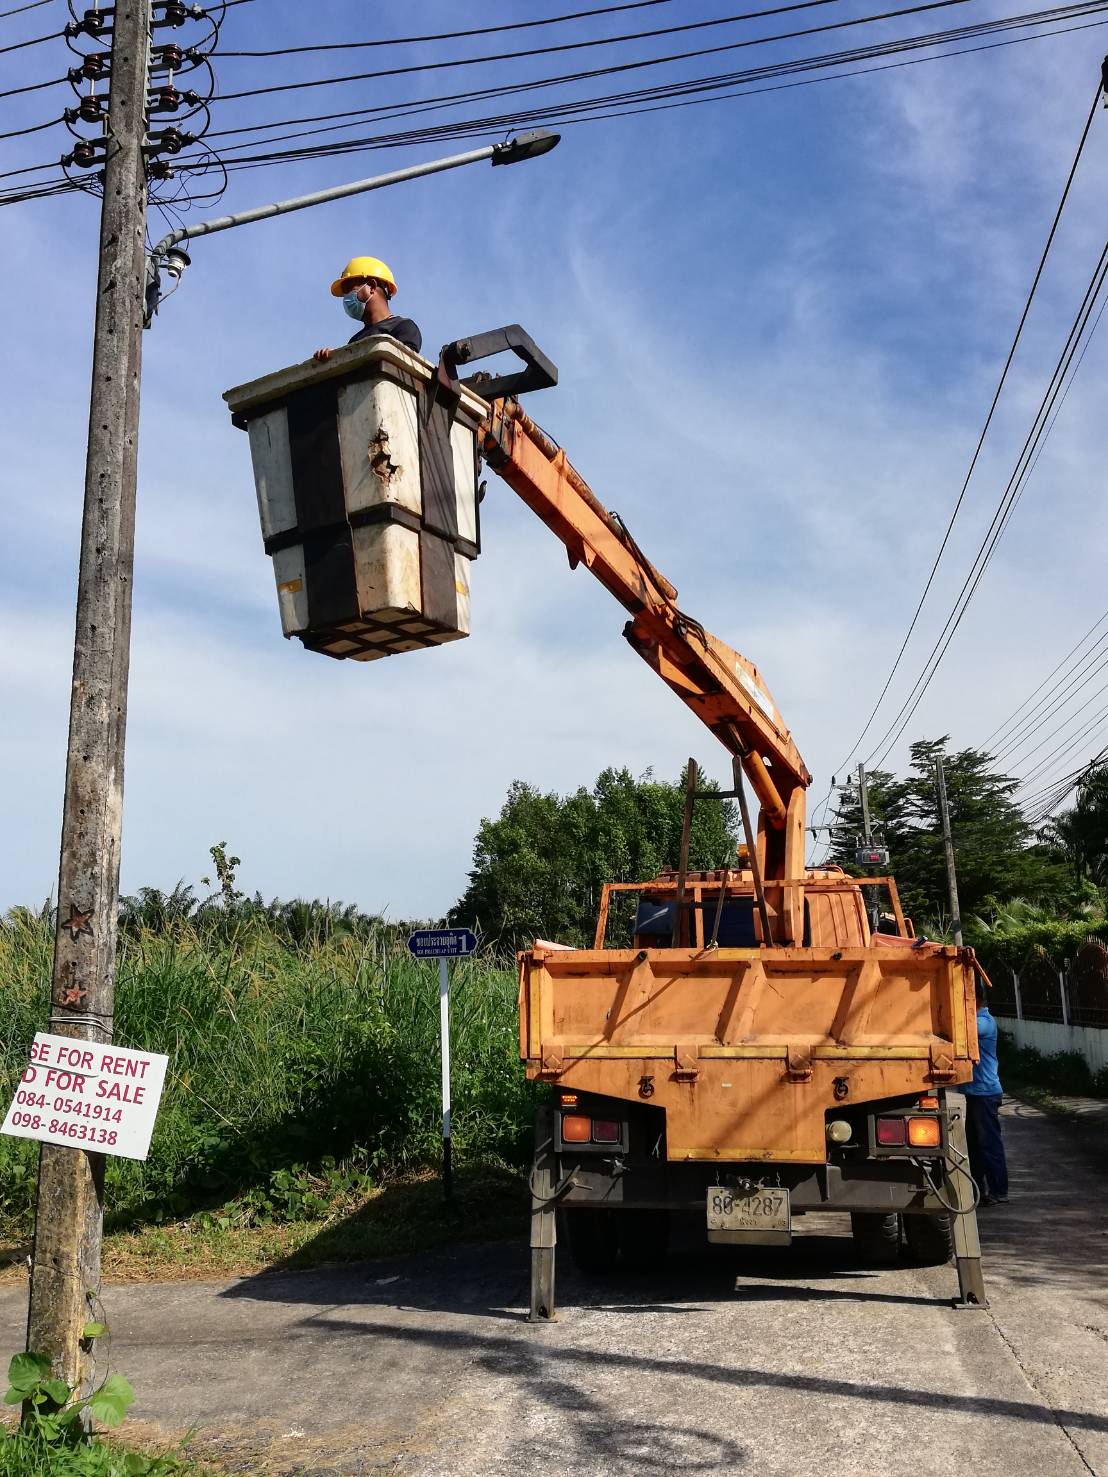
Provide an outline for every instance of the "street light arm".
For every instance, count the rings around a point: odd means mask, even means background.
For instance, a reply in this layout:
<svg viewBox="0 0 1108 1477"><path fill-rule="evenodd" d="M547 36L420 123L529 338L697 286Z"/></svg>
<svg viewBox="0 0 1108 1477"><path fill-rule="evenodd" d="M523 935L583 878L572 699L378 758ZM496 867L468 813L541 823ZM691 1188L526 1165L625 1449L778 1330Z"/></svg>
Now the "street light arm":
<svg viewBox="0 0 1108 1477"><path fill-rule="evenodd" d="M148 257L146 326L149 327L157 305L160 269L173 248L188 240L436 173L489 159L495 165L513 164L549 152L560 141L560 135L544 130L534 130L495 145L415 165L388 173L185 226L167 235L154 246ZM186 253L179 251L177 277L189 261Z"/></svg>

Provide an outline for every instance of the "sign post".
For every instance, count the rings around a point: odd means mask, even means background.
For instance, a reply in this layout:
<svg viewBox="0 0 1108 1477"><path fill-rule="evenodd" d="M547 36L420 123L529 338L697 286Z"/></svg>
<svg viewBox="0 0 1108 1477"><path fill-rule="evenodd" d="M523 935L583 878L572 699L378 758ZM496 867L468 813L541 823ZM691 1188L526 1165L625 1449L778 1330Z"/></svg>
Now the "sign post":
<svg viewBox="0 0 1108 1477"><path fill-rule="evenodd" d="M451 1115L451 1063L448 959L473 954L478 944L475 936L469 929L417 930L408 939L409 952L417 959L438 959L439 968L440 1045L443 1159L442 1173L444 1197L450 1203L453 1195Z"/></svg>
<svg viewBox="0 0 1108 1477"><path fill-rule="evenodd" d="M447 958L443 955L439 960L440 1045L443 1158L442 1171L444 1199L450 1203L453 1198L451 1115L451 1074L449 976Z"/></svg>

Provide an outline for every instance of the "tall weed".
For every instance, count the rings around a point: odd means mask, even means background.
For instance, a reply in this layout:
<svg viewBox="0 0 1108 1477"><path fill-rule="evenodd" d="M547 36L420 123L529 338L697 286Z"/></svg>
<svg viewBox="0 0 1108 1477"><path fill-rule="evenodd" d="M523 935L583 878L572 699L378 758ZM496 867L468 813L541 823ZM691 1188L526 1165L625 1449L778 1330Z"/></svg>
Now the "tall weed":
<svg viewBox="0 0 1108 1477"><path fill-rule="evenodd" d="M201 917L162 912L151 928L133 915L120 935L115 1036L119 1043L164 1052L171 1058L165 1093L147 1162L108 1159L107 1192L110 1220L116 1226L175 1218L237 1199L257 1214L294 1217L318 1208L304 1189L352 1173L375 1177L437 1163L440 1127L437 966L410 958L395 927L359 920L349 927L329 927L318 914L270 907L226 917L213 908ZM451 965L455 1153L524 1162L534 1096L518 1060L515 976L510 964L479 955ZM34 1033L47 1023L52 934L49 915L18 908L0 920L0 976L7 981L7 1008L0 1023L0 1099L9 1102ZM24 1226L30 1221L36 1144L4 1136L0 1141L0 1217Z"/></svg>

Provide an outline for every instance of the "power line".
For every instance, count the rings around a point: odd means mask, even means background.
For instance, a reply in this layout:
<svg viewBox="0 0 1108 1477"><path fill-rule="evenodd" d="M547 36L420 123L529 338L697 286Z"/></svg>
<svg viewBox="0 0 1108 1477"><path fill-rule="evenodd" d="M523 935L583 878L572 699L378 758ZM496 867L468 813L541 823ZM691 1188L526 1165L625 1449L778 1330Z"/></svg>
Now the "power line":
<svg viewBox="0 0 1108 1477"><path fill-rule="evenodd" d="M1038 827L1056 810L1063 800L1102 764L1108 755L1108 745L1091 758L1086 764L1055 781L1049 786L1033 795L1025 798L1021 803L1026 815L1028 811L1032 812L1027 818L1031 826Z"/></svg>
<svg viewBox="0 0 1108 1477"><path fill-rule="evenodd" d="M0 99L40 90L67 82L68 76L51 80L0 91Z"/></svg>
<svg viewBox="0 0 1108 1477"><path fill-rule="evenodd" d="M1017 16L989 22L832 53L777 62L719 76L669 84L536 109L515 111L483 118L430 125L422 129L342 141L329 145L260 154L232 163L230 167L260 167L264 164L353 152L392 145L437 141L449 137L471 136L536 120L552 123L596 121L655 109L637 106L621 110L605 109L608 103L629 101L637 104L658 97L684 97L688 92L701 93L742 82L840 65L845 62L943 43L951 38L1038 23L1038 17L1060 12L1039 12L1030 17ZM466 99L469 94L458 94L413 106L402 104L386 105L354 115L359 122L370 112L395 118L430 110L443 102ZM255 130L240 128L214 131L211 137L223 138ZM700 96L667 106L687 106L715 99ZM311 129L285 137L308 137L335 129ZM721 95L733 97L779 88L747 89ZM316 115L322 118L351 118L351 113ZM314 121L308 118L284 120L289 123ZM1074 7L1061 7L1063 14L1073 14ZM260 142L281 141L279 135ZM232 149L256 147L252 142ZM1040 37L1017 37L1016 42ZM1102 9L1106 0L1098 0L1098 9ZM879 68L861 68L861 73ZM1082 6L1078 13L1090 13ZM794 82L786 86L809 85ZM518 91L526 88L496 89ZM992 45L1015 44L1009 41ZM939 60L935 57L914 60ZM856 72L838 75L860 75Z"/></svg>
<svg viewBox="0 0 1108 1477"><path fill-rule="evenodd" d="M1108 618L1107 610L1062 658L1052 670L1006 720L991 732L980 747L986 749L996 739L1002 736L1010 726L1012 722L1051 679L1059 672L1061 668L1085 643L1089 638ZM1108 632L1095 644L1100 645L1103 640L1108 639Z"/></svg>
<svg viewBox="0 0 1108 1477"><path fill-rule="evenodd" d="M1041 23L1060 15L1097 13L1108 0L1099 0L1095 7L1068 7L959 28L853 50L796 59L709 78L610 95L610 100L631 100L635 106L600 111L609 98L599 97L565 105L552 116L549 109L520 110L490 118L445 123L424 129L344 142L342 153L356 153L378 148L417 144L445 138L484 136L535 119L570 125L684 107L812 85L1006 46L1090 27L1070 27L906 60L759 88L744 86L738 91L718 91L725 84L841 65L848 60L943 44L954 37ZM372 112L399 116L433 110L442 102L470 99L471 94L457 94L417 106L396 104L356 113L327 114L320 117L363 117ZM229 169L255 169L313 157L320 151L291 150L230 162ZM87 187L74 180L31 195L24 192L0 200L0 206ZM211 137L253 131L281 124L264 125L212 132ZM219 166L191 164L185 155L177 166L197 173ZM684 100L651 106L642 105L647 98L677 96ZM488 90L495 94L527 90L525 85ZM702 96L685 97L689 92L706 93ZM54 168L53 163L33 168Z"/></svg>
<svg viewBox="0 0 1108 1477"><path fill-rule="evenodd" d="M52 0L30 0L30 3L24 4L6 11L0 12L0 20L6 19L12 16L31 10L38 8L45 4L52 3Z"/></svg>
<svg viewBox="0 0 1108 1477"><path fill-rule="evenodd" d="M212 131L210 137L224 137L298 125L337 120L368 121L373 118L408 116L415 113L435 111L448 104L483 100L531 90L562 80L554 78L436 96L416 103L392 103L365 109L343 110L328 113L288 118ZM831 62L834 58L874 54L941 42L957 37L1031 25L1052 23L1056 19L1102 13L1108 0L1085 0L1081 3L1001 19L900 41L883 42L878 46L803 60L802 64ZM763 68L733 72L628 92L602 95L580 101L573 106L584 108L605 105L609 102L668 95L670 90L686 92L705 90L763 74ZM518 112L501 116L512 121L522 116ZM1043 35L1061 34L1065 32L1055 31ZM1041 39L1035 36L1016 40ZM789 65L775 62L774 67Z"/></svg>
<svg viewBox="0 0 1108 1477"><path fill-rule="evenodd" d="M322 43L276 49L220 51L221 60L230 57L259 58L318 52L322 51L362 49L460 39L534 28L673 2L670 0L630 0L630 3L612 5L555 16L448 32L348 42ZM701 24L722 24L723 20Z"/></svg>
<svg viewBox="0 0 1108 1477"><path fill-rule="evenodd" d="M611 65L601 68L537 80L525 85L529 87L546 86L633 71L814 34L970 3L972 0L928 0L917 5L790 32L742 40L665 56ZM226 101L402 75L504 61L517 61L521 58L611 42L607 39L603 42L587 42L440 62L261 87L222 94L220 101ZM754 11L736 19L747 19L831 3L835 0L796 0L791 4L763 11Z"/></svg>
<svg viewBox="0 0 1108 1477"><path fill-rule="evenodd" d="M1090 0L1085 4L1064 6L862 47L765 64L758 67L625 92L597 96L560 105L552 116L549 108L514 111L485 118L452 121L409 131L344 141L326 149L276 151L229 162L229 168L259 168L335 152L352 153L390 146L411 145L453 137L472 137L530 121L590 122L781 90L990 49L1062 33L1059 29L887 64L757 88L745 85L754 80L840 66L848 62L946 44L952 40L1103 12L1108 0ZM296 123L338 118L351 120L347 128L376 115L398 117L435 110L446 104L528 90L531 85L546 86L546 79L536 84L521 84L435 98L416 104L394 104L213 131L210 138L257 132ZM79 182L58 182L58 189L37 189L0 197L0 205L22 203L27 199L84 187ZM187 154L176 161L179 168L201 173L217 164L191 163ZM649 106L651 99L675 97L682 100ZM55 167L47 163L14 174ZM304 136L335 130L307 130ZM628 103L624 109L610 106L615 103ZM740 91L720 91L737 85Z"/></svg>
<svg viewBox="0 0 1108 1477"><path fill-rule="evenodd" d="M1035 781L1048 771L1052 760L1076 749L1092 735L1093 731L1103 726L1105 719L1108 719L1108 704L1088 721L1080 732L1065 741L1032 768L1021 783L1026 785Z"/></svg>
<svg viewBox="0 0 1108 1477"><path fill-rule="evenodd" d="M1091 668L1089 664L1097 649L1108 639L1106 632L1085 657L1065 674L1006 737L1002 746L992 752L995 759L1004 759L1028 737L1066 705L1073 695L1072 689L1078 682L1091 680L1108 662L1108 655L1102 656L1101 661Z"/></svg>
<svg viewBox="0 0 1108 1477"><path fill-rule="evenodd" d="M1008 763L1024 765L1036 753L1056 738L1098 699L1108 690L1108 682L1094 693L1065 719L1048 732L1044 737L1020 758L1016 758L1017 753L1038 729L1030 731L1024 741L1015 748L1009 758Z"/></svg>
<svg viewBox="0 0 1108 1477"><path fill-rule="evenodd" d="M875 754L897 728L878 761L882 764L920 704L964 616L995 550L1007 521L1005 515L1023 495L1031 453L1045 436L1051 409L1059 394L1108 272L1108 248L1106 244L1033 423L993 518L943 629L903 705L875 749Z"/></svg>
<svg viewBox="0 0 1108 1477"><path fill-rule="evenodd" d="M1075 155L1036 270L1008 353L965 477L919 600L886 680L860 734L841 768L848 764L869 731L899 668L938 570L975 469L1009 372L1056 234L1099 102L1101 89L1098 85Z"/></svg>
<svg viewBox="0 0 1108 1477"><path fill-rule="evenodd" d="M64 33L52 33L48 35L23 41L0 47L0 54L3 54L41 44L48 41L62 39Z"/></svg>
<svg viewBox="0 0 1108 1477"><path fill-rule="evenodd" d="M23 128L0 133L0 140L29 135L56 126L60 119L55 118L43 123Z"/></svg>

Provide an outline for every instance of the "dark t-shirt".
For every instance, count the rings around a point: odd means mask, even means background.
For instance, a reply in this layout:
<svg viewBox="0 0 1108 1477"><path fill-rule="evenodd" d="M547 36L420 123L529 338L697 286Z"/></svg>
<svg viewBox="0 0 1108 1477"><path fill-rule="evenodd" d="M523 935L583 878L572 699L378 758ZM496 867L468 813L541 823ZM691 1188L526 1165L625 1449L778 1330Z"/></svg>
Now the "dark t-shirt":
<svg viewBox="0 0 1108 1477"><path fill-rule="evenodd" d="M422 336L417 324L411 319L395 316L391 316L373 324L367 324L352 336L349 342L354 343L370 337L380 335L391 336L417 353L421 350Z"/></svg>

